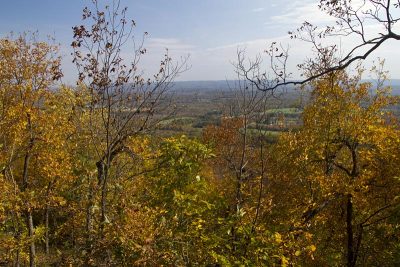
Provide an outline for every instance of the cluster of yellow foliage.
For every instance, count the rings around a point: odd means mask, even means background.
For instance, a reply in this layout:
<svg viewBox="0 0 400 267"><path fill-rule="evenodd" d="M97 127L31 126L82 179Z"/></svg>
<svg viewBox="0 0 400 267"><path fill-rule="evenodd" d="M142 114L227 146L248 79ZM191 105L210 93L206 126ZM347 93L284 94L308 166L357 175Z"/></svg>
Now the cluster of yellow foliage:
<svg viewBox="0 0 400 267"><path fill-rule="evenodd" d="M236 266L332 266L364 264L391 265L399 261L398 248L399 241L400 137L398 122L387 108L398 103L398 99L390 95L386 88L379 88L371 94L372 84L360 82L361 73L352 79L345 72L337 72L313 82L310 101L304 110L302 128L282 134L276 144L268 144L261 136L249 136L246 130L247 117L223 118L220 126L210 126L205 129L202 141L181 137L162 138L141 132L144 116L128 121L129 113L121 107L109 106L111 113L94 101L93 92L81 83L77 88L60 87L54 90L55 82L61 75L56 47L22 37L0 39L0 263L11 265L54 265L101 266L189 266L193 265Z"/></svg>

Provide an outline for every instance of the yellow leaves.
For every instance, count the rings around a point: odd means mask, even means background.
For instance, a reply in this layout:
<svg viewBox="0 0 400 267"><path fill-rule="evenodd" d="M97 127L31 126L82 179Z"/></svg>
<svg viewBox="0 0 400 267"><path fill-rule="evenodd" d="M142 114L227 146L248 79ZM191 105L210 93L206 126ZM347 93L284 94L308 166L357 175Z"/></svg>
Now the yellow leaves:
<svg viewBox="0 0 400 267"><path fill-rule="evenodd" d="M281 257L281 267L287 267L289 263L289 261L283 254Z"/></svg>
<svg viewBox="0 0 400 267"><path fill-rule="evenodd" d="M335 240L340 240L341 230L344 224L342 196L352 194L354 208L357 212L353 218L354 222L363 220L395 199L400 193L399 181L395 178L399 172L399 162L400 134L397 121L389 114L392 107L385 106L392 101L386 94L369 95L369 85L351 81L344 80L334 81L335 85L331 88L326 81L316 82L311 102L304 112L304 125L296 134L288 133L280 136L277 150L283 161L276 169L276 182L279 188L285 187L285 194L278 193L279 211L286 209L287 217L282 217L287 221L295 218L290 223L291 227L305 229L311 233L296 233L297 243L291 251L291 260L296 258L305 265L311 265L302 261L306 258L311 261L318 255L320 262L325 262L322 255L326 252L319 249L323 246L336 246L325 243L319 237L333 236ZM275 234L272 239L281 247L290 243L290 238L285 237L283 246L281 236ZM387 221L379 222L379 226L388 225ZM386 214L390 214L391 210L381 211Z"/></svg>
<svg viewBox="0 0 400 267"><path fill-rule="evenodd" d="M276 242L279 244L282 243L282 237L280 233L276 232L274 235L275 241Z"/></svg>
<svg viewBox="0 0 400 267"><path fill-rule="evenodd" d="M51 196L49 199L50 205L55 206L64 206L68 203L67 202L63 197L59 196Z"/></svg>
<svg viewBox="0 0 400 267"><path fill-rule="evenodd" d="M150 149L150 142L149 138L141 136L134 136L136 137L131 137L128 142L128 145L134 154L140 155L143 157L147 157L154 152Z"/></svg>
<svg viewBox="0 0 400 267"><path fill-rule="evenodd" d="M203 219L199 218L191 223L193 224L191 225L196 226L194 227L198 230L202 230L203 228L203 226L205 222Z"/></svg>

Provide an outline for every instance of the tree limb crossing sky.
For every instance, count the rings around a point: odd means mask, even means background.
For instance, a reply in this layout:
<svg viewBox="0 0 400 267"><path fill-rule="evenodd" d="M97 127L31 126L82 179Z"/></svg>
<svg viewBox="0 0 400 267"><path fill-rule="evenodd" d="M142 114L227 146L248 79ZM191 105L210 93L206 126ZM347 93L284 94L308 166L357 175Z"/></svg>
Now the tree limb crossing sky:
<svg viewBox="0 0 400 267"><path fill-rule="evenodd" d="M180 76L179 80L221 80L235 78L232 65L238 48L246 48L249 58L262 53L272 41L281 42L285 47L289 45L289 66L294 78L298 78L300 73L295 66L306 58L311 56L311 49L306 43L290 40L287 31L296 29L305 20L318 25L332 22L331 18L319 11L317 7L318 1L312 0L295 1L291 0L196 0L122 0L121 4L128 7L128 16L136 21L135 35L140 39L144 31L149 33L145 43L148 53L142 61L142 67L147 74L157 70L158 64L167 47L173 58L178 59L182 56L190 55L190 61L191 69ZM47 35L54 36L57 42L61 44L61 52L64 57L63 68L65 75L63 82L73 84L77 76L75 68L71 62L72 27L81 24L81 11L86 6L90 6L91 0L72 0L66 1L42 0L38 1L26 0L1 1L0 16L0 37L6 37L11 31L17 34L26 31L38 31L43 38ZM368 68L378 57L386 59L386 67L389 71L391 78L400 78L400 61L399 44L393 41L386 44L373 54L365 64ZM338 37L334 40L344 52L352 45L352 40ZM128 57L131 47L127 47L123 52ZM100 0L100 4L112 1ZM376 26L371 24L371 28Z"/></svg>

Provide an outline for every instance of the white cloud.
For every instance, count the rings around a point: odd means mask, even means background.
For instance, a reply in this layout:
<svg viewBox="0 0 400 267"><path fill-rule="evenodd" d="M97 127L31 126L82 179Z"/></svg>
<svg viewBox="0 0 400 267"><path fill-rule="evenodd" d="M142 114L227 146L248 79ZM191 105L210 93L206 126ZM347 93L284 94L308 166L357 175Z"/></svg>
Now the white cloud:
<svg viewBox="0 0 400 267"><path fill-rule="evenodd" d="M268 61L267 55L263 51L273 42L281 43L284 47L289 46L289 51L288 68L289 72L293 73L292 78L299 78L301 72L297 68L297 64L302 63L308 58L313 57L312 47L309 43L295 39L291 39L286 35L279 37L249 40L244 42L239 42L222 45L196 51L191 58L191 63L193 67L189 72L184 74L184 78L188 80L193 79L212 79L235 78L232 63L236 61L237 50L245 48L247 57L251 59L260 54L267 65ZM390 76L396 78L400 78L400 69L397 67L398 63L397 50L398 41L387 42L369 56L369 58L361 63L368 69L378 57L386 59L386 69L390 70ZM359 40L352 37L348 38L344 37L333 37L322 40L326 44L332 44L336 43L342 55L344 55L348 52L357 44ZM374 25L367 25L366 28L371 34L378 34L381 25ZM351 64L350 69L354 68L355 64Z"/></svg>
<svg viewBox="0 0 400 267"><path fill-rule="evenodd" d="M205 48L200 44L197 46L186 42L178 38L149 38L145 40L144 46L148 49L148 53L144 56L140 65L144 70L146 74L150 74L158 70L159 63L163 56L166 48L170 50L170 56L175 60L190 54L189 64L193 67L180 76L178 80L220 80L226 78L235 78L234 73L234 69L231 62L235 62L238 48L245 48L249 58L253 58L257 55L261 55L267 64L267 57L263 52L273 41L290 46L289 53L290 55L288 65L289 71L293 73L293 78L299 78L300 73L297 69L296 65L303 62L308 57L313 57L310 44L296 40L291 40L287 35L271 38L262 38L254 39L242 42L236 42ZM280 27L290 30L299 26L306 20L313 24L318 25L332 23L334 19L319 10L315 0L294 0L289 3L283 0L285 7L278 9L282 12L271 17L265 25ZM378 57L386 58L386 67L390 70L392 78L400 78L400 68L398 68L397 45L398 41L387 43L372 54L364 63L367 67L370 66L372 61ZM360 40L352 36L352 38L340 38L336 37L325 39L324 42L337 43L343 55ZM374 25L368 24L365 29L371 34L375 36L381 29L379 25ZM253 12L262 12L267 10L261 7L250 10ZM129 57L124 55L124 59ZM276 5L272 2L271 6Z"/></svg>
<svg viewBox="0 0 400 267"><path fill-rule="evenodd" d="M253 12L257 12L255 13L260 12L261 12L265 10L265 8L261 7L259 8L255 8L251 11Z"/></svg>
<svg viewBox="0 0 400 267"><path fill-rule="evenodd" d="M271 43L275 41L284 44L289 44L293 47L290 50L290 71L294 73L294 77L298 77L298 72L296 69L296 64L303 59L305 52L310 50L306 48L308 44L296 40L295 43L286 36L282 36L274 38L256 39L213 47L202 50L198 50L191 58L192 69L187 73L184 74L184 79L190 80L196 77L210 77L207 79L222 79L226 78L231 79L235 79L234 67L231 65L237 61L237 49L245 49L246 55L250 60L259 54L264 59L265 67L267 67L268 59L267 55L263 51L267 49Z"/></svg>
<svg viewBox="0 0 400 267"><path fill-rule="evenodd" d="M195 46L190 44L187 44L178 39L174 38L149 38L145 44L145 47L152 48L159 48L163 49L168 48L168 50L177 50L181 51L188 50L186 51L191 50L195 48Z"/></svg>
<svg viewBox="0 0 400 267"><path fill-rule="evenodd" d="M274 16L271 16L268 21L265 22L265 25L271 26L282 25L293 25L296 27L301 25L305 21L307 21L314 25L318 25L330 23L335 22L335 18L322 11L318 7L318 3L314 0L297 0L293 1L285 2L287 4L282 8L282 13ZM359 14L366 11L371 9L374 10L374 6L371 2L362 0L353 0L351 4L353 6L354 10L358 10Z"/></svg>
<svg viewBox="0 0 400 267"><path fill-rule="evenodd" d="M269 18L269 20L264 24L269 26L278 25L299 25L305 21L308 21L313 24L319 24L333 22L335 18L329 17L326 13L322 12L318 9L318 6L315 1L295 1L287 5L284 9L282 14L273 16Z"/></svg>
<svg viewBox="0 0 400 267"><path fill-rule="evenodd" d="M243 42L239 42L225 45L208 48L205 50L208 52L212 52L225 50L230 49L236 49L239 47L259 47L264 46L264 48L265 48L267 44L273 41L273 39L254 39L256 40L251 40Z"/></svg>

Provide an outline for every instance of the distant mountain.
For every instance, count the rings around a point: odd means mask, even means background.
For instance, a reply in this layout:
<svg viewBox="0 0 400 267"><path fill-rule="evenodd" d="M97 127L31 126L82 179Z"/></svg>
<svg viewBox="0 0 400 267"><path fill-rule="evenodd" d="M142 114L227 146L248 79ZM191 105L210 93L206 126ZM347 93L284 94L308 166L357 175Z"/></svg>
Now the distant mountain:
<svg viewBox="0 0 400 267"><path fill-rule="evenodd" d="M234 88L238 85L238 80L210 80L208 81L178 81L174 82L172 90L183 91L214 91L214 90L221 91L225 91ZM400 79L393 79L386 82L385 85L391 86L393 91L391 92L395 95L400 95ZM291 85L284 87L279 90L292 91L295 87ZM370 82L374 83L374 80L368 79L370 80L364 80L362 81Z"/></svg>
<svg viewBox="0 0 400 267"><path fill-rule="evenodd" d="M211 90L218 90L223 91L232 89L236 87L238 87L238 80L210 80L208 81L178 81L174 82L173 89L174 90L179 90L177 91L186 90L190 91L195 90L202 90L206 91ZM286 87L286 90L291 90L295 87L290 85Z"/></svg>
<svg viewBox="0 0 400 267"><path fill-rule="evenodd" d="M173 89L174 90L190 90L188 91L197 90L227 90L230 88L229 86L234 84L235 82L236 81L216 80L211 80L209 81L178 81L174 82Z"/></svg>
<svg viewBox="0 0 400 267"><path fill-rule="evenodd" d="M391 80L385 81L384 85L389 86L392 88L392 94L395 95L400 95L400 79L392 79ZM369 80L364 80L362 81L371 82L373 84L377 82L375 80L367 79Z"/></svg>
<svg viewBox="0 0 400 267"><path fill-rule="evenodd" d="M400 86L400 79L394 79L390 80L390 81L393 87L395 84L396 86Z"/></svg>

